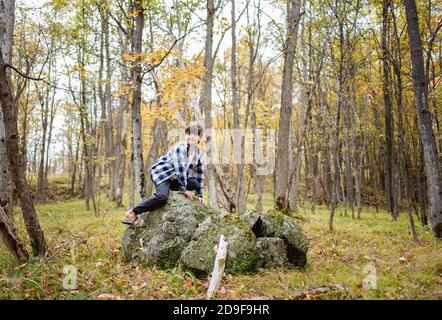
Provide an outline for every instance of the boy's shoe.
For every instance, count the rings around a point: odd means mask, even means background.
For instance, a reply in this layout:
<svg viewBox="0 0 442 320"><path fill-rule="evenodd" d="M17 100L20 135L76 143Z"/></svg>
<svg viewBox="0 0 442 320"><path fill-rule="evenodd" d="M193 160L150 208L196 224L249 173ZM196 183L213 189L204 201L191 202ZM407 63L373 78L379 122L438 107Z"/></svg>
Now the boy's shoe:
<svg viewBox="0 0 442 320"><path fill-rule="evenodd" d="M139 221L139 219L137 218L133 220L126 219L120 222L124 223L122 224L131 225L137 225Z"/></svg>

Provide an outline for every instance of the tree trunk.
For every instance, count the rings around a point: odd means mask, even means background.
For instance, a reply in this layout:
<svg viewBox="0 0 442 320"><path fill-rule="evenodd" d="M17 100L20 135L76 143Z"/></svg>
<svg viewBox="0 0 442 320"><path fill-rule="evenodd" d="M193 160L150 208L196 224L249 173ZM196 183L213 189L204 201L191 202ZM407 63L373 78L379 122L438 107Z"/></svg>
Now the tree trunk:
<svg viewBox="0 0 442 320"><path fill-rule="evenodd" d="M9 203L9 194L8 189L9 191L8 174L8 160L6 151L6 147L5 130L2 111L0 113L0 207L3 208L7 215L11 217L11 206Z"/></svg>
<svg viewBox="0 0 442 320"><path fill-rule="evenodd" d="M80 138L77 134L76 141L76 145L75 158L73 161L73 168L71 176L70 187L70 194L71 198L74 194L75 190L75 183L77 172L78 162L80 145Z"/></svg>
<svg viewBox="0 0 442 320"><path fill-rule="evenodd" d="M205 41L205 52L204 65L205 69L203 90L199 102L199 107L202 114L204 112L204 123L206 138L206 153L207 157L206 161L207 165L206 174L208 183L209 199L209 203L214 207L218 207L218 202L216 186L215 173L214 165L211 160L212 152L211 148L212 146L211 132L212 126L212 117L211 113L212 107L212 88L213 66L213 58L212 54L213 42L214 17L215 13L214 0L207 0L206 38Z"/></svg>
<svg viewBox="0 0 442 320"><path fill-rule="evenodd" d="M361 220L362 206L362 192L364 172L364 167L365 159L367 156L366 148L367 146L367 136L368 108L367 106L368 92L365 92L363 99L364 126L365 127L360 126L360 134L363 135L363 145L362 145L357 158L358 160L358 171L356 177L357 177L355 181L357 182L356 189L357 211L358 209L357 218Z"/></svg>
<svg viewBox="0 0 442 320"><path fill-rule="evenodd" d="M55 102L55 93L56 91L54 89L51 102L51 106L49 114L49 122L48 124L49 126L46 150L46 157L45 155L46 160L44 172L44 187L45 191L47 190L48 186L48 177L50 168L51 160L49 156L52 139L53 123L54 125L55 114L57 107L56 103Z"/></svg>
<svg viewBox="0 0 442 320"><path fill-rule="evenodd" d="M135 18L135 27L133 41L133 51L137 56L134 63L133 72L132 70L133 80L132 109L133 151L134 160L133 160L136 188L138 199L139 200L143 199L146 195L145 190L145 178L143 162L142 143L142 124L140 107L141 109L141 86L142 82L141 67L141 62L140 55L142 51L142 40L144 24L144 10L141 3L138 1L134 1L134 11L138 14Z"/></svg>
<svg viewBox="0 0 442 320"><path fill-rule="evenodd" d="M90 210L90 201L92 200L94 215L97 216L98 214L95 198L94 185L94 179L95 181L93 158L94 153L93 146L87 142L87 136L95 136L95 131L93 131L92 126L89 122L89 113L87 107L88 103L86 95L86 80L84 76L80 75L81 78L80 85L81 100L78 106L80 115L80 121L81 135L83 147L83 151L84 175L84 184L85 202L86 210ZM84 68L84 51L81 49L80 56L80 60L79 62L80 66Z"/></svg>
<svg viewBox="0 0 442 320"><path fill-rule="evenodd" d="M115 156L115 145L113 131L113 116L112 103L111 80L112 77L110 49L110 42L109 38L110 34L109 29L109 16L106 11L104 22L104 42L105 50L106 72L106 78L105 93L107 113L105 129L106 129L105 144L106 151L106 156L108 159L108 168L109 190L109 196L111 200L115 200L116 186L116 181L115 177L117 174L117 170Z"/></svg>
<svg viewBox="0 0 442 320"><path fill-rule="evenodd" d="M47 247L44 237L44 234L40 226L33 202L31 193L24 174L23 161L23 155L19 153L18 136L19 138L17 123L17 107L14 103L10 78L6 71L6 65L3 50L7 50L7 47L2 47L0 58L0 103L2 107L3 116L5 128L6 148L8 160L12 178L14 182L20 202L27 231L30 237L34 255L45 254ZM5 6L0 8L0 21L6 23L14 20L14 1L5 1L1 3ZM0 25L0 38L2 45L6 36L5 31L5 25ZM12 44L12 39L7 40Z"/></svg>
<svg viewBox="0 0 442 320"><path fill-rule="evenodd" d="M128 123L129 119L128 110L128 95L124 94L119 97L119 113L117 116L117 131L116 140L118 144L117 147L117 156L119 157L116 166L118 171L115 175L115 202L118 207L123 206L122 201L124 187L126 163L127 136L128 132ZM121 58L124 63L124 56L127 51L127 45L128 41L127 36L122 30L119 30L120 48ZM123 64L121 67L121 80L124 84L128 82L128 73L126 68Z"/></svg>
<svg viewBox="0 0 442 320"><path fill-rule="evenodd" d="M391 214L394 221L397 221L397 214L395 210L393 187L393 144L392 109L392 105L390 93L390 83L389 60L389 54L387 46L387 35L389 28L389 14L390 0L383 0L382 17L382 37L381 42L383 73L383 95L384 99L385 121L386 157L385 155L385 187L388 206L388 209Z"/></svg>
<svg viewBox="0 0 442 320"><path fill-rule="evenodd" d="M407 211L410 223L410 227L414 240L418 243L418 239L412 214L412 207L411 203L412 199L412 182L411 184L412 175L407 154L408 148L404 138L405 133L403 121L403 98L402 96L403 90L401 74L402 64L402 54L400 44L400 35L398 31L396 18L393 3L390 3L393 22L393 27L395 38L396 55L393 59L393 66L396 82L395 90L396 94L398 134L398 150L399 168L397 171L399 174L398 182L401 182L401 172L403 177L404 195L405 195ZM399 187L398 194L401 195L401 188ZM400 206L400 200L395 202ZM394 211L399 212L400 208L399 208Z"/></svg>
<svg viewBox="0 0 442 320"><path fill-rule="evenodd" d="M337 158L338 156L338 147L337 136L335 136L336 141L332 141L333 146L328 148L326 163L327 161L327 171L328 169L327 175L329 176L330 186L329 184L330 196L330 206L329 227L329 231L333 231L334 217L335 213L335 209L339 200L337 191L335 190L339 188L337 176L339 175L339 171L337 166L338 162ZM330 163L330 158L328 155L330 151L333 151L333 167ZM332 167L334 168L332 172Z"/></svg>
<svg viewBox="0 0 442 320"><path fill-rule="evenodd" d="M257 160L255 157L255 162L252 168L252 174L251 176L254 180L254 190L256 194L256 201L255 210L259 212L263 212L262 198L264 186L264 180L265 176L258 174L257 166L259 165ZM262 148L258 149L258 145L261 146L264 137L261 134L257 140L257 132L256 117L255 108L253 108L252 115L252 119L253 139L253 154L256 156L258 152L261 152Z"/></svg>
<svg viewBox="0 0 442 320"><path fill-rule="evenodd" d="M290 0L287 4L287 35L284 47L284 62L282 83L281 90L281 106L279 120L278 145L277 150L277 158L275 170L274 190L275 206L276 210L290 211L287 195L287 191L289 188L289 181L287 171L289 167L289 156L291 148L291 123L293 104L292 98L293 96L293 81L292 77L297 39L297 31L299 26L300 10L301 4L299 0Z"/></svg>
<svg viewBox="0 0 442 320"><path fill-rule="evenodd" d="M119 140L120 145L119 149L120 151L117 169L118 171L116 174L117 178L116 182L115 200L117 207L123 207L122 201L124 186L125 177L126 159L127 137L128 117L126 113L121 114L123 118L121 121L121 127L122 125L121 133L120 142Z"/></svg>
<svg viewBox="0 0 442 320"><path fill-rule="evenodd" d="M0 58L0 102L2 106L3 116L5 125L6 139L6 149L9 162L9 166L19 199L26 227L31 240L33 251L35 255L45 254L47 247L44 237L44 234L40 226L33 202L31 192L24 175L23 160L22 156L19 151L18 142L17 115L17 109L13 102L10 83L7 79L6 70L6 66L2 56Z"/></svg>
<svg viewBox="0 0 442 320"><path fill-rule="evenodd" d="M101 11L101 29L102 33L100 49L99 87L98 85L101 108L101 121L100 130L101 134L104 139L104 145L108 176L109 187L108 190L108 196L111 200L115 200L115 181L116 169L114 155L114 149L115 149L113 133L112 100L111 87L111 73L110 56L109 29L108 14L106 10ZM106 66L106 75L104 89L103 88L103 73Z"/></svg>
<svg viewBox="0 0 442 320"><path fill-rule="evenodd" d="M407 22L407 27L410 40L410 46L412 65L412 70L415 93L416 108L419 120L419 129L422 141L427 175L428 192L430 217L434 234L437 239L442 238L442 185L439 166L439 162L434 134L433 132L431 115L428 105L428 92L427 81L425 73L422 46L419 28L417 10L415 0L404 0Z"/></svg>
<svg viewBox="0 0 442 320"><path fill-rule="evenodd" d="M133 153L131 154L130 169L130 177L129 196L129 206L132 207L134 206L135 201L134 197L135 189L135 179L134 172L133 157Z"/></svg>
<svg viewBox="0 0 442 320"><path fill-rule="evenodd" d="M37 186L36 195L37 201L44 202L45 198L44 182L44 171L46 144L47 137L48 119L48 99L45 99L39 89L37 88L38 95L39 97L41 117L41 123L42 139L40 147L40 154L38 170Z"/></svg>
<svg viewBox="0 0 442 320"><path fill-rule="evenodd" d="M422 225L424 226L428 225L428 221L427 206L424 195L425 193L425 163L423 152L423 147L421 138L419 136L419 150L418 173L418 182L416 187L417 189L417 194L419 203L421 220Z"/></svg>
<svg viewBox="0 0 442 320"><path fill-rule="evenodd" d="M232 102L234 126L233 134L234 148L234 156L236 167L236 175L235 200L236 207L235 210L238 213L244 213L246 209L246 193L243 185L244 163L245 162L244 155L244 136L247 124L247 118L243 130L241 130L239 113L240 103L238 93L238 84L236 50L236 25L235 4L235 0L231 0L231 38L232 42L231 55L231 78L232 98ZM249 42L249 49L254 45ZM250 68L249 73L250 75Z"/></svg>
<svg viewBox="0 0 442 320"><path fill-rule="evenodd" d="M29 108L30 100L30 93L29 86L30 88L30 83L28 80L27 85L27 90L26 99L22 107L23 108L22 115L21 130L18 130L21 132L20 143L20 150L21 152L24 156L24 166L25 170L27 170L28 164L27 156L28 144L28 124L29 116L32 111L34 108L34 102L32 102L32 108Z"/></svg>
<svg viewBox="0 0 442 320"><path fill-rule="evenodd" d="M29 260L29 255L23 242L18 235L14 227L12 220L8 217L0 205L0 235L5 245L9 250L15 257L19 263L25 263Z"/></svg>
<svg viewBox="0 0 442 320"><path fill-rule="evenodd" d="M0 35L1 53L3 54L3 58L6 63L11 63L12 59L13 36L14 28L15 16L14 12L15 8L15 0L9 0L0 2ZM9 174L8 161L6 149L6 141L4 120L2 112L0 112L0 207L2 207L8 216L12 217L12 204L9 203L9 197L10 187L8 182L9 180ZM11 71L9 68L6 73L10 83L11 80ZM0 107L2 106L0 101Z"/></svg>

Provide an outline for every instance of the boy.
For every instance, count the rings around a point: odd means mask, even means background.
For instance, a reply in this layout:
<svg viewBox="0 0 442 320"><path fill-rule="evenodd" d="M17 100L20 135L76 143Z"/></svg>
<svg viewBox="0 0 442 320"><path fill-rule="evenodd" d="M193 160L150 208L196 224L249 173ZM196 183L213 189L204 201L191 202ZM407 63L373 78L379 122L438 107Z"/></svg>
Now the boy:
<svg viewBox="0 0 442 320"><path fill-rule="evenodd" d="M156 193L151 197L142 201L135 207L125 212L126 220L122 221L123 224L133 225L138 223L137 215L145 212L154 210L160 207L166 203L169 195L170 190L180 191L186 195L189 199L194 199L195 197L192 191L196 191L196 197L199 202L203 203L202 195L203 193L203 183L204 173L202 153L197 146L202 137L203 129L198 123L191 123L185 130L185 140L176 144L164 155L159 158L153 165L150 170L151 178L156 187ZM192 173L196 173L196 177L192 176Z"/></svg>

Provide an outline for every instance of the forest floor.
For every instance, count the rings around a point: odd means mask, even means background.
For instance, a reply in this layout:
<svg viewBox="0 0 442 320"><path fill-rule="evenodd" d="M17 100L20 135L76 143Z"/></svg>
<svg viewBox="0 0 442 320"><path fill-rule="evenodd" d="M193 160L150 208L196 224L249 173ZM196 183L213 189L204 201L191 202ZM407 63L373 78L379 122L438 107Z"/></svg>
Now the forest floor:
<svg viewBox="0 0 442 320"><path fill-rule="evenodd" d="M222 281L222 285L215 298L222 299L442 299L442 242L434 239L429 228L423 227L416 221L420 244L415 243L412 238L406 213L401 213L398 221L393 222L387 212L365 207L360 220L354 219L340 208L335 217L334 233L328 231L328 209L318 205L313 212L310 205L305 204L298 212L300 224L311 242L307 266L303 269L271 269L261 270L256 274L236 276L227 275ZM101 215L95 218L93 212L84 210L84 200L78 199L36 206L50 250L48 258L34 258L26 265L19 266L0 244L0 299L204 299L208 284L207 279L199 279L187 272L178 269L162 270L125 262L121 247L121 237L126 227L121 222L123 209L115 209L103 195L100 199ZM78 270L75 290L64 289L63 280L68 285L74 283L68 281L72 270L68 266L73 266ZM15 220L21 236L28 241L21 216L16 208ZM264 199L265 209L272 207L270 193ZM365 278L374 280L370 288L363 284ZM254 198L252 194L249 205L251 209Z"/></svg>

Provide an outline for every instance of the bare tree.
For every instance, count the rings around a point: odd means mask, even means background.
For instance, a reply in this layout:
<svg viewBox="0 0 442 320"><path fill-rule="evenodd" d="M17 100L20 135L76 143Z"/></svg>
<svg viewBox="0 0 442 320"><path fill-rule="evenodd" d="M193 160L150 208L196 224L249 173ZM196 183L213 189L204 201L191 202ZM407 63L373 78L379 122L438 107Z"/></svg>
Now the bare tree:
<svg viewBox="0 0 442 320"><path fill-rule="evenodd" d="M394 36L396 52L392 57L393 68L396 80L395 80L397 112L398 136L398 155L400 167L399 169L402 173L403 182L407 211L410 223L410 227L415 241L418 242L418 238L415 227L411 204L412 198L411 189L412 191L412 174L407 152L408 148L404 138L405 132L403 121L403 103L402 94L403 88L401 75L402 61L402 54L400 44L400 34L398 31L397 21L394 8L394 4L390 3L393 25ZM393 209L396 217L398 213L399 209L394 206Z"/></svg>
<svg viewBox="0 0 442 320"><path fill-rule="evenodd" d="M126 93L119 97L119 110L116 121L117 121L117 134L116 132L117 152L118 160L116 165L118 172L115 176L115 201L118 206L123 206L122 202L126 167L126 153L128 129L128 109L129 105L128 96ZM126 30L119 29L120 49L121 60L124 61L124 56L127 51L128 36ZM121 65L121 78L123 84L128 82L128 72L125 66Z"/></svg>
<svg viewBox="0 0 442 320"><path fill-rule="evenodd" d="M287 2L287 27L286 40L284 46L284 61L282 82L281 91L281 106L279 120L278 145L277 150L277 155L275 171L274 189L275 207L279 210L290 210L287 194L289 187L289 179L287 173L287 168L289 168L289 156L291 148L291 121L293 105L293 81L292 76L297 40L297 33L299 25L301 2L298 0L291 0Z"/></svg>
<svg viewBox="0 0 442 320"><path fill-rule="evenodd" d="M1 50L4 59L7 63L11 63L12 49L12 44L14 24L15 17L14 12L15 4L15 0L9 1L0 1L0 26L3 30L0 30L1 38L0 40ZM7 215L12 215L12 209L9 203L9 197L8 193L9 189L8 178L8 162L6 150L6 145L5 128L2 111L0 114L0 207L3 207ZM11 75L9 70L6 71L9 79Z"/></svg>
<svg viewBox="0 0 442 320"><path fill-rule="evenodd" d="M433 231L436 238L442 238L442 182L439 170L439 161L437 151L436 143L432 126L432 122L431 115L428 104L428 82L425 73L425 67L423 57L422 43L420 37L419 22L415 0L404 0L409 38L412 64L413 84L414 82L416 111L419 119L419 128L423 149L427 178L430 216Z"/></svg>
<svg viewBox="0 0 442 320"><path fill-rule="evenodd" d="M101 136L104 137L105 150L105 154L107 166L109 184L108 195L110 199L114 200L116 191L116 178L117 174L116 161L114 157L116 150L114 141L113 126L112 98L111 91L111 68L110 45L109 16L108 11L101 8L99 8L101 19L101 29L102 31L100 47L100 56L99 79L98 88L101 108L100 131ZM106 67L104 86L104 91L103 88L103 74Z"/></svg>
<svg viewBox="0 0 442 320"><path fill-rule="evenodd" d="M135 179L136 189L139 200L146 196L145 189L145 179L143 162L142 143L142 133L141 129L142 125L141 120L141 86L142 82L141 63L142 40L144 25L144 9L140 1L134 1L134 12L136 12L135 21L135 26L132 47L133 53L137 55L132 70L133 89L132 98L132 125L133 143L132 145L134 158L133 160Z"/></svg>
<svg viewBox="0 0 442 320"><path fill-rule="evenodd" d="M388 205L388 209L392 215L393 220L397 220L397 215L393 190L393 171L394 167L393 162L393 145L394 141L393 132L394 132L392 116L392 103L390 93L390 82L389 53L387 45L387 38L389 31L389 18L390 0L383 0L382 13L382 32L381 43L382 55L383 77L382 85L383 89L385 120L386 158L385 156L385 186Z"/></svg>
<svg viewBox="0 0 442 320"><path fill-rule="evenodd" d="M14 0L4 0L0 2L0 43L2 43L0 58L0 105L1 103L5 128L6 148L12 178L16 188L22 211L27 231L30 237L34 254L45 254L47 247L43 231L40 226L33 202L31 192L24 174L23 160L23 156L20 152L18 143L17 108L14 102L12 94L12 88L10 78L6 71L9 65L5 62L3 51L8 50L7 46L3 47L3 39L7 37L6 30L6 24L14 22L15 6ZM12 45L12 38L6 41Z"/></svg>
<svg viewBox="0 0 442 320"><path fill-rule="evenodd" d="M235 196L236 212L241 213L245 212L246 206L245 200L246 194L243 185L242 179L243 181L244 155L243 147L244 145L240 125L240 120L239 113L240 103L238 93L238 84L236 50L237 41L236 36L236 27L235 0L231 0L231 38L232 42L231 55L231 79L232 99L233 117L234 129L233 133L234 155L237 172L237 178ZM245 125L243 129L246 129ZM251 42L249 45L252 46Z"/></svg>
<svg viewBox="0 0 442 320"><path fill-rule="evenodd" d="M218 200L216 186L214 165L210 162L211 154L211 149L212 143L211 139L212 119L211 113L212 107L212 89L213 67L213 57L212 53L213 45L213 36L215 9L214 0L207 0L206 36L205 43L205 50L204 65L205 69L203 90L199 102L199 107L201 112L204 116L205 121L204 125L206 134L206 148L208 160L207 169L207 175L209 196L210 204L215 207L218 206Z"/></svg>

